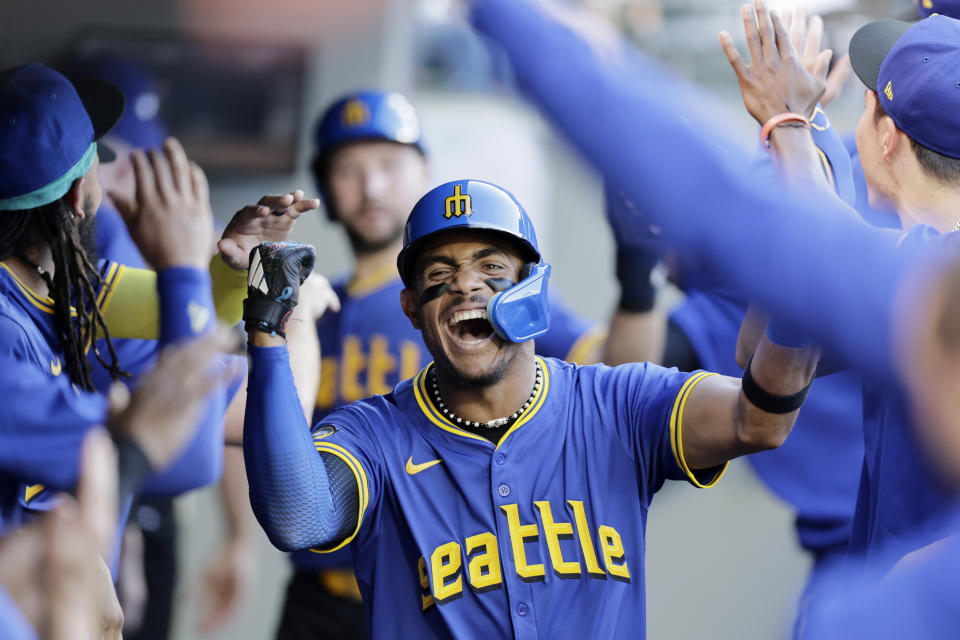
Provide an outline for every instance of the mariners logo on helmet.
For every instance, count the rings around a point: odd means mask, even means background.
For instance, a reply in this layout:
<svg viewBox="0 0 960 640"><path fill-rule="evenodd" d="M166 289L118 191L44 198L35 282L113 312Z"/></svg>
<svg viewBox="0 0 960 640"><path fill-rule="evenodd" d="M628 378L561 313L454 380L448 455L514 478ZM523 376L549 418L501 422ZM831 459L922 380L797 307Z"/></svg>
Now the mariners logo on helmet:
<svg viewBox="0 0 960 640"><path fill-rule="evenodd" d="M355 127L362 126L368 123L370 119L370 112L368 106L362 100L352 99L344 104L341 114L341 123L347 127Z"/></svg>
<svg viewBox="0 0 960 640"><path fill-rule="evenodd" d="M465 215L469 216L473 213L471 196L467 194L461 194L461 184L455 184L453 195L445 199L444 204L445 209L444 213L444 217L449 218L452 216L460 217L461 215Z"/></svg>

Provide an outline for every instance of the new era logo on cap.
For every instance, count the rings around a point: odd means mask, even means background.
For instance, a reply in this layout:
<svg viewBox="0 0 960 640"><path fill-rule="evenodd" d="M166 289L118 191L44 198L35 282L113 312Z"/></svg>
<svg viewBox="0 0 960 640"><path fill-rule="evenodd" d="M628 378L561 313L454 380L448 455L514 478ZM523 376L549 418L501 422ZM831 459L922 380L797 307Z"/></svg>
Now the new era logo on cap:
<svg viewBox="0 0 960 640"><path fill-rule="evenodd" d="M883 109L903 132L921 145L952 158L960 158L960 21L943 15L934 15L914 24L890 20L871 23L858 30L851 40L849 52L854 71L867 86L877 92Z"/></svg>

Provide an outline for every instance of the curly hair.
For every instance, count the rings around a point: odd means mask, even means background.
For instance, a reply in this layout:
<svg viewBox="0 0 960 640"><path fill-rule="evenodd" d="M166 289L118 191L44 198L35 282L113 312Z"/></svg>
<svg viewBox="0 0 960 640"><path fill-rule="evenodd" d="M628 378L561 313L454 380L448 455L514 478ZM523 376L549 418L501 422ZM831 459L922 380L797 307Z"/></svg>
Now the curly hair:
<svg viewBox="0 0 960 640"><path fill-rule="evenodd" d="M93 260L85 248L79 224L73 219L73 212L66 200L62 198L51 203L31 209L4 212L0 219L0 260L13 256L31 265L25 251L32 246L49 246L54 265L54 276L40 270L40 274L47 283L54 306L54 322L65 357L65 365L71 381L83 390L95 391L91 376L92 366L85 356L87 346L92 345L97 360L110 374L113 379L129 375L120 369L108 329L96 301L97 293L103 281ZM97 344L97 337L104 337L109 352L110 362L106 362Z"/></svg>

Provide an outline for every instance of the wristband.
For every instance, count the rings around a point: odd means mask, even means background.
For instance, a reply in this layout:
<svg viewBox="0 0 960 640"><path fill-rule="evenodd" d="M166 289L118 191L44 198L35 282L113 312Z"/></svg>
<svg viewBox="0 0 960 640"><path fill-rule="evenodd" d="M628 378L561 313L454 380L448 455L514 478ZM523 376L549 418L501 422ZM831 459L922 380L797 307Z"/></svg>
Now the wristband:
<svg viewBox="0 0 960 640"><path fill-rule="evenodd" d="M212 297L210 272L190 267L171 267L157 273L157 286L160 310L160 344L167 345L204 333L213 321L215 314Z"/></svg>
<svg viewBox="0 0 960 640"><path fill-rule="evenodd" d="M772 414L788 414L801 408L809 392L812 382L795 394L784 396L774 395L761 388L753 378L750 370L752 363L753 357L752 354L744 369L742 380L742 390L747 399L760 410Z"/></svg>
<svg viewBox="0 0 960 640"><path fill-rule="evenodd" d="M618 247L616 259L616 275L621 287L621 295L618 308L624 311L635 313L648 312L654 308L657 291L651 277L652 272L658 263L658 255L640 249L624 247Z"/></svg>
<svg viewBox="0 0 960 640"><path fill-rule="evenodd" d="M773 129L784 124L793 122L801 124L810 129L810 124L807 118L799 114L790 112L786 112L772 117L763 125L760 135L762 147L769 152L770 148L769 138Z"/></svg>
<svg viewBox="0 0 960 640"><path fill-rule="evenodd" d="M114 442L117 453L118 477L118 492L119 504L123 504L125 499L137 492L145 479L151 472L152 468L149 460L139 445L132 439L126 436L114 437Z"/></svg>

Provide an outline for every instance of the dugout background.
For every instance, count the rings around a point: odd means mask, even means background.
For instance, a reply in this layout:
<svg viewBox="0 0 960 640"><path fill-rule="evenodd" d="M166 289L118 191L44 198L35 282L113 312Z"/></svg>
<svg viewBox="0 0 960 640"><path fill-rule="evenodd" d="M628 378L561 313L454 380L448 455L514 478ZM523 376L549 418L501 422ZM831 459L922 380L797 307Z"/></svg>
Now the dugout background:
<svg viewBox="0 0 960 640"><path fill-rule="evenodd" d="M310 127L323 105L343 91L369 86L404 90L420 112L432 155L434 183L465 177L488 179L512 190L535 218L547 259L554 265L553 281L574 309L597 321L605 321L617 294L612 272L612 240L602 219L600 183L531 109L509 94L509 72L464 30L448 20L449 0L95 0L79 3L63 0L4 0L0 6L0 64L7 66L37 59L52 62L79 34L100 30L154 30L191 38L216 38L251 44L277 43L302 45L306 62L298 132L302 144L291 150L298 171L265 175L211 176L214 210L224 222L242 203L253 202L266 192L314 188L306 170ZM784 637L810 561L796 546L791 512L761 485L747 462L736 461L717 488L701 491L673 482L657 495L650 513L646 567L650 638L727 640ZM615 17L646 48L664 57L678 69L711 86L728 101L730 118L743 133L744 144L754 144L755 129L742 107L734 78L715 39L719 29L739 32L738 0L583 0ZM214 488L180 498L180 577L173 637L248 640L271 637L290 566L260 533L258 577L231 624L213 635L200 636L196 630L202 570L215 553L223 521ZM903 16L911 12L908 0L810 0L805 6L832 12L827 26L842 53L853 29L871 17ZM300 221L295 237L318 247L318 270L332 277L349 266L346 239L320 212ZM852 79L830 113L840 131L851 130L862 108L862 88Z"/></svg>

